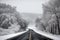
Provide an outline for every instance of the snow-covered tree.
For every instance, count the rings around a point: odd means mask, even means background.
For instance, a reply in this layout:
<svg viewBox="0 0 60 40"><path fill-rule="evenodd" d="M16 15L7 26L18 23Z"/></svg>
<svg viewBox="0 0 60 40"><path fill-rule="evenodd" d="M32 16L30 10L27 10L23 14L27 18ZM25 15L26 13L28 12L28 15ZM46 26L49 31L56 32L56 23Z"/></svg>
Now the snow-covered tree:
<svg viewBox="0 0 60 40"><path fill-rule="evenodd" d="M45 22L47 25L48 23L47 28L50 28L46 31L51 30L49 32L53 33L54 34L60 34L60 24L59 26L60 22L60 0L50 0L47 4L43 4L43 18ZM45 21L45 20L46 20L47 21ZM51 24L51 25L50 26L50 24ZM48 27L48 25L49 25L49 26Z"/></svg>

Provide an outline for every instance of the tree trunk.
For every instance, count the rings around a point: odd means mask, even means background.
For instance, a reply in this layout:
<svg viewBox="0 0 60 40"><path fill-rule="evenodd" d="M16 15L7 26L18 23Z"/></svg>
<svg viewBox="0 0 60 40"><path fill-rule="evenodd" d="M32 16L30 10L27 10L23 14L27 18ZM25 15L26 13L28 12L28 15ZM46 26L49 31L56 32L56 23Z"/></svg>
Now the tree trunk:
<svg viewBox="0 0 60 40"><path fill-rule="evenodd" d="M56 28L57 30L56 29L58 35L59 34L60 34L59 22L59 19L57 15L56 14L55 12L57 24Z"/></svg>

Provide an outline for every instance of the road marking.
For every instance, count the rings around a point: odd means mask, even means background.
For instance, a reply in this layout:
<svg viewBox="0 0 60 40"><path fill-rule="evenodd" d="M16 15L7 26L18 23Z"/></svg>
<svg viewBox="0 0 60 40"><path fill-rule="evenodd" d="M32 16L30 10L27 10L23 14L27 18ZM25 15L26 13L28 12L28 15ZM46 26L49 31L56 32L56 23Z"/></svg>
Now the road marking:
<svg viewBox="0 0 60 40"><path fill-rule="evenodd" d="M29 39L30 40L31 40L31 32L30 30Z"/></svg>

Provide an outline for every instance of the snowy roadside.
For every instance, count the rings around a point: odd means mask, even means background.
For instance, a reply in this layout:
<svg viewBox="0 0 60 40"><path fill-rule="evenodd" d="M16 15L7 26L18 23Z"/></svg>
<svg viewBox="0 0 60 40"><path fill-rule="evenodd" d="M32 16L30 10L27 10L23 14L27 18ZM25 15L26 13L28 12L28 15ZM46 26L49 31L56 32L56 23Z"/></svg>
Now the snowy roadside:
<svg viewBox="0 0 60 40"><path fill-rule="evenodd" d="M35 32L48 38L56 40L60 40L60 35L55 35L45 32L39 30L34 26L36 25L29 25L29 26L26 31L21 32L13 34L2 36L0 36L0 40L4 40L17 36L22 34L26 32L30 29L34 30Z"/></svg>
<svg viewBox="0 0 60 40"><path fill-rule="evenodd" d="M0 40L4 40L17 36L22 34L28 31L28 30L21 32L8 35L0 36Z"/></svg>
<svg viewBox="0 0 60 40"><path fill-rule="evenodd" d="M55 35L45 32L38 30L34 30L35 32L46 37L56 40L60 40L60 36L59 35Z"/></svg>
<svg viewBox="0 0 60 40"><path fill-rule="evenodd" d="M60 40L60 35L54 35L50 33L42 31L36 28L35 25L30 25L28 28L33 30L37 33L46 37L56 40Z"/></svg>

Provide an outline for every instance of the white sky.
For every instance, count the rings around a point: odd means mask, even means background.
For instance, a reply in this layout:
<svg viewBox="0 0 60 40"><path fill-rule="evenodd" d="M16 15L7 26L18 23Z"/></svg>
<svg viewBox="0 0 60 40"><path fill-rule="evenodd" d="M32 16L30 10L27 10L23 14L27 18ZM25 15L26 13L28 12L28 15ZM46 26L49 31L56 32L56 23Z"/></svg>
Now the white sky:
<svg viewBox="0 0 60 40"><path fill-rule="evenodd" d="M43 12L42 9L42 3L47 2L47 0L0 0L0 2L12 5L12 6L16 6L18 11L22 13L42 13Z"/></svg>

